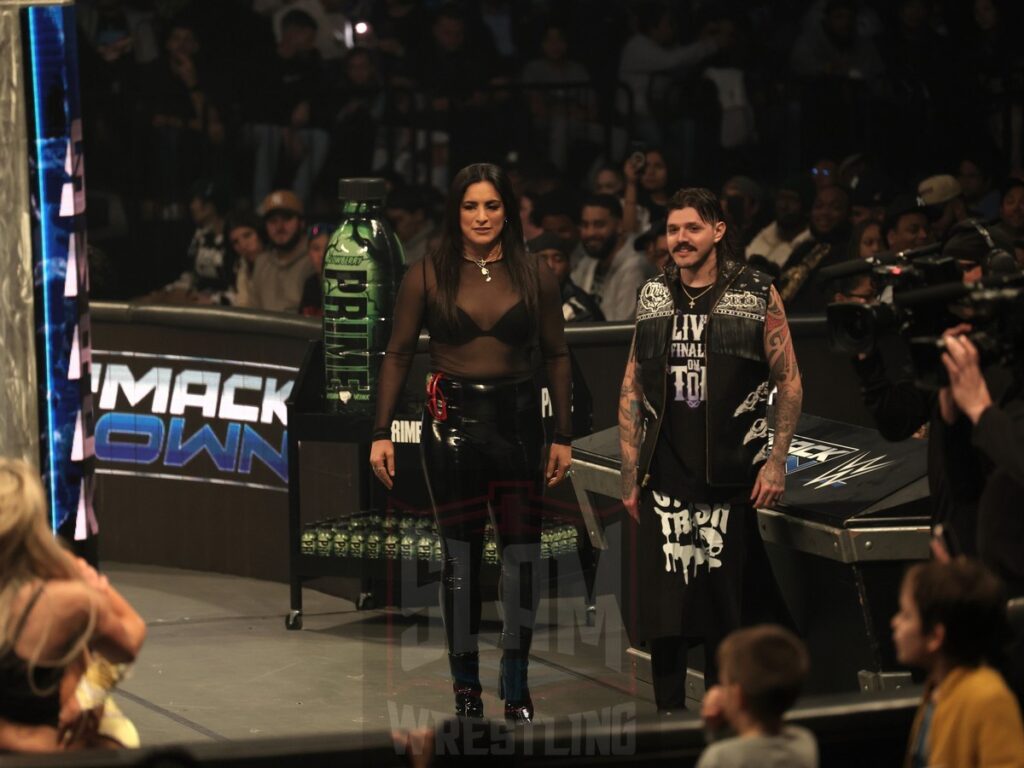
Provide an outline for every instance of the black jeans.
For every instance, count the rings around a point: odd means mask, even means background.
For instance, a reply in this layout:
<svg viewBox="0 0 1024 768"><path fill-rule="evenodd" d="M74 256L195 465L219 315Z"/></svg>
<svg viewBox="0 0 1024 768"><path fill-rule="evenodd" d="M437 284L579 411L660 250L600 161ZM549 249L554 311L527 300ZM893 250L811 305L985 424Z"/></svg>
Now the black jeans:
<svg viewBox="0 0 1024 768"><path fill-rule="evenodd" d="M441 602L449 654L477 653L481 611L480 573L486 525L492 518L501 565L499 590L504 622L501 643L507 654L528 655L541 585L538 570L540 545L544 436L535 385L532 380L513 382L477 382L442 377L424 412L421 445L423 467L443 547Z"/></svg>

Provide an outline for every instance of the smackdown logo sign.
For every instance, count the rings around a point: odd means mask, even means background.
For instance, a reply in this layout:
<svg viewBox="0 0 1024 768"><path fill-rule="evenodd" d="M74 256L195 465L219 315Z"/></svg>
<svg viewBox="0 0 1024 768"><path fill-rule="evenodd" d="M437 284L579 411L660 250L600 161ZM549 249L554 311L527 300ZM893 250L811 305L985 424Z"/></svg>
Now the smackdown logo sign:
<svg viewBox="0 0 1024 768"><path fill-rule="evenodd" d="M848 480L874 472L894 464L896 460L887 460L885 454L873 456L868 452L852 447L794 435L792 439L787 457L786 472L787 476L812 468L819 468L831 463L829 467L815 477L806 480L802 485L818 489L844 486ZM838 463L833 463L840 459L844 459Z"/></svg>
<svg viewBox="0 0 1024 768"><path fill-rule="evenodd" d="M152 355L94 350L92 389L99 417L94 428L97 474L140 475L178 481L208 482L279 491L287 491L287 403L297 369L286 366L171 355Z"/></svg>

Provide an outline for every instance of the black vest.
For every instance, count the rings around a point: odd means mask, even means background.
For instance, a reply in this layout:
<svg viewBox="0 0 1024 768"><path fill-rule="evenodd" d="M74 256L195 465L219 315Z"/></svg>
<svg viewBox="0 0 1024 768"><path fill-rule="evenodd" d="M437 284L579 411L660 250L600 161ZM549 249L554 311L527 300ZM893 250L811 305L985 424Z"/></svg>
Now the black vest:
<svg viewBox="0 0 1024 768"><path fill-rule="evenodd" d="M765 412L769 391L769 371L764 350L764 328L771 278L740 263L727 262L720 268L713 294L712 309L708 317L705 340L707 405L706 416L707 484L718 487L752 487L760 464L768 457L768 427ZM638 482L646 487L650 466L667 406L667 369L674 315L680 303L681 290L678 269L671 265L662 274L645 282L638 293L635 351L644 398L644 435L638 460Z"/></svg>

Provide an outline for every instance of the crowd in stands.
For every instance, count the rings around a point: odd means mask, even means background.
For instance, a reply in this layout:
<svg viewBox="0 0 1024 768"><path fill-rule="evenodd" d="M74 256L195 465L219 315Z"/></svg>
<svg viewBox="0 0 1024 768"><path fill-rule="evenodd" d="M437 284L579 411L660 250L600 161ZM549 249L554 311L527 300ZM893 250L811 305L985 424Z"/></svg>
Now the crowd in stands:
<svg viewBox="0 0 1024 768"><path fill-rule="evenodd" d="M496 161L513 173L523 199L528 237L550 230L573 242L573 278L584 291L596 293L635 278L632 238L658 226L668 196L682 185L719 188L747 252L783 269L789 256L819 247L811 261L831 262L848 252L849 228L869 213L883 226L887 207L928 177L953 175L956 183L933 190L933 197L947 196L945 222L973 213L1000 216L1002 183L1021 167L1022 59L1010 32L1023 13L1016 4L997 0L804 0L721 3L644 0L483 0L472 2L393 0L83 0L78 6L95 297L129 298L171 285L160 300L205 301L296 312L295 296L265 302L238 292L237 275L256 266L234 251L224 223L256 212L271 192L290 190L298 200L304 226L338 219L337 178L372 174L390 180L390 216L412 262L426 253L451 172L470 161ZM597 265L582 259L597 242L582 205L591 194L612 194L622 204L615 260ZM192 285L175 280L186 269L203 278ZM607 320L627 318L629 308L611 307ZM1009 204L1003 220L1021 236Z"/></svg>
<svg viewBox="0 0 1024 768"><path fill-rule="evenodd" d="M407 264L427 257L438 242L440 213L451 171L471 161L498 161L514 179L527 246L559 277L566 322L632 321L638 286L669 261L665 232L666 202L680 186L707 186L719 191L733 237L750 263L773 277L789 313L819 313L832 301L869 302L878 292L869 274L823 283L815 276L836 263L945 242L967 283L992 270L991 250L1006 250L1016 270L1024 266L1024 54L1017 42L1024 17L1022 4L997 0L754 0L733 3L633 0L290 0L78 0L94 297L223 305L316 316L320 309L319 274L337 212L337 179L352 176L383 176L391 186L384 212L402 243ZM908 765L1024 765L1024 738L1018 701L997 670L1006 603L997 577L976 561L954 559L915 566L906 576L891 629L899 661L925 671L926 691L908 743ZM26 563L2 588L3 674L30 698L46 683L37 736L47 744L62 733L62 677L78 684L89 648L104 650L113 661L133 660L146 633L140 619L100 575L58 550L46 546L39 563ZM738 737L711 745L700 765L817 765L813 735L783 722L807 673L808 657L799 640L778 627L755 627L733 635L720 646L721 686L709 692L703 711L711 726L729 726ZM87 626L68 629L69 645L38 652L37 617L65 592L86 602ZM13 512L0 504L0 535L19 540L47 538L34 484L21 530L9 530ZM0 750L21 748L7 727L10 709L0 712ZM1024 591L1009 569L991 563L1016 596ZM981 248L967 219L981 221L991 243ZM22 492L25 470L2 465Z"/></svg>

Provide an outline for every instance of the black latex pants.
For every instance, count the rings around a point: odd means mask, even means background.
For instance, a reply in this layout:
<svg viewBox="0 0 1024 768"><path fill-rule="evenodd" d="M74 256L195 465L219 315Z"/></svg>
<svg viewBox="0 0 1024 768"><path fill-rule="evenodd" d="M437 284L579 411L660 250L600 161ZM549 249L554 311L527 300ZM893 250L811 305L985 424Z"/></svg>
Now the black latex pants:
<svg viewBox="0 0 1024 768"><path fill-rule="evenodd" d="M486 525L493 518L501 570L499 589L504 624L500 643L508 656L528 655L541 585L538 570L540 544L544 436L534 382L484 384L443 378L439 384L440 396L425 409L421 439L422 461L442 543L441 603L449 654L477 653L481 611L480 576Z"/></svg>

